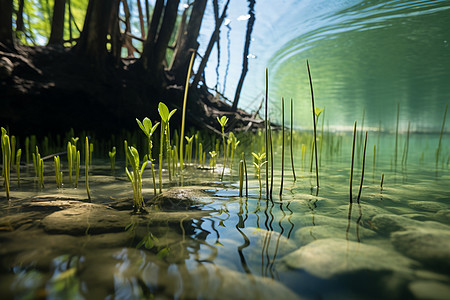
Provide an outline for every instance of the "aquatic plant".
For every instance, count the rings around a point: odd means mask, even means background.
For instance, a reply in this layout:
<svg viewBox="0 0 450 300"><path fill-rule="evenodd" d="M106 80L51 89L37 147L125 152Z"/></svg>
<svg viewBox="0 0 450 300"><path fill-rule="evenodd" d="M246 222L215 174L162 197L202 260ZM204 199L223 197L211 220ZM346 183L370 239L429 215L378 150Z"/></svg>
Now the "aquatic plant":
<svg viewBox="0 0 450 300"><path fill-rule="evenodd" d="M357 123L355 119L354 126L353 134L352 153L351 163L350 174L350 179L349 186L350 186L349 190L350 200L350 204L353 203L352 192L353 171L354 163L355 146L356 132L356 125Z"/></svg>
<svg viewBox="0 0 450 300"><path fill-rule="evenodd" d="M293 147L293 100L291 97L290 102L290 149L291 165L293 174L294 182L296 181L296 176L294 164Z"/></svg>
<svg viewBox="0 0 450 300"><path fill-rule="evenodd" d="M25 148L26 160L26 164L28 164L30 160L30 138L27 136L25 139Z"/></svg>
<svg viewBox="0 0 450 300"><path fill-rule="evenodd" d="M191 164L192 152L194 137L194 135L190 137L186 136L185 137L185 138L187 142L186 146L185 159L188 163L189 165Z"/></svg>
<svg viewBox="0 0 450 300"><path fill-rule="evenodd" d="M154 167L154 160L152 156L152 150L153 146L152 137L157 128L160 123L161 122L157 122L154 126L152 123L150 119L146 117L147 118L144 118L142 122L137 119L136 120L139 126L146 136L147 136L148 140L148 157L151 166L153 183L154 193L156 196L156 179Z"/></svg>
<svg viewBox="0 0 450 300"><path fill-rule="evenodd" d="M114 173L115 169L115 161L116 151L116 147L112 147L112 151L110 151L108 152L110 159L110 163L112 172Z"/></svg>
<svg viewBox="0 0 450 300"><path fill-rule="evenodd" d="M269 133L270 121L268 124L268 70L266 67L265 78L265 116L264 120L265 128L265 151L269 151ZM269 185L269 181L268 177L269 171L268 167L269 168L268 164L266 164L266 198L269 199L269 189L267 188Z"/></svg>
<svg viewBox="0 0 450 300"><path fill-rule="evenodd" d="M20 149L18 149L16 153L16 171L18 183L18 186L20 186L20 166L22 150Z"/></svg>
<svg viewBox="0 0 450 300"><path fill-rule="evenodd" d="M58 155L54 157L55 174L56 184L58 189L61 189L63 185L63 174L61 170L61 167L60 158Z"/></svg>
<svg viewBox="0 0 450 300"><path fill-rule="evenodd" d="M170 170L170 157L169 152L171 148L170 145L169 122L171 116L177 111L175 109L169 112L168 108L164 103L160 102L158 106L158 110L161 118L160 132L160 142L159 165L159 192L162 193L162 174L163 154L164 136L166 136L166 155L168 160L169 180L171 179Z"/></svg>
<svg viewBox="0 0 450 300"><path fill-rule="evenodd" d="M213 150L214 151L209 151L210 157L210 167L214 168L213 169L213 174L214 172L214 170L216 165L216 161L218 153L217 152Z"/></svg>
<svg viewBox="0 0 450 300"><path fill-rule="evenodd" d="M384 175L384 173L382 173L380 184L380 192L384 191L383 190Z"/></svg>
<svg viewBox="0 0 450 300"><path fill-rule="evenodd" d="M75 149L75 153L73 152L73 148L71 143L70 140L67 144L67 153L68 167L69 181L72 185L73 180L72 179L73 169L72 171L73 166L73 162L76 161L76 148ZM73 146L75 147L77 146Z"/></svg>
<svg viewBox="0 0 450 300"><path fill-rule="evenodd" d="M78 149L75 156L75 171L76 175L75 184L75 188L79 187L78 186L79 177L80 167L80 152Z"/></svg>
<svg viewBox="0 0 450 300"><path fill-rule="evenodd" d="M40 155L38 146L35 146L35 153L33 153L33 160L35 167L35 173L38 178L38 186L40 189L44 188L44 171L43 173L44 168L44 164L43 160Z"/></svg>
<svg viewBox="0 0 450 300"><path fill-rule="evenodd" d="M86 135L85 142L85 183L87 195L89 200L91 200L90 192L89 187L89 164L90 150L90 146L88 137Z"/></svg>
<svg viewBox="0 0 450 300"><path fill-rule="evenodd" d="M5 184L6 196L9 201L10 198L10 180L11 158L11 148L10 139L8 135L6 130L2 126L1 128L1 145L2 153L3 171L3 175Z"/></svg>
<svg viewBox="0 0 450 300"><path fill-rule="evenodd" d="M132 168L132 172L129 171L127 167L125 167L126 174L132 185L133 193L133 204L134 212L137 213L145 212L144 208L145 204L143 199L142 188L142 175L148 161L147 155L144 156L142 165L143 166L139 167L140 163L138 150L132 146L127 147L127 156L126 158L129 162Z"/></svg>
<svg viewBox="0 0 450 300"><path fill-rule="evenodd" d="M441 150L441 143L444 129L445 125L447 112L448 108L448 103L447 103L445 108L442 125L441 128L439 140L438 146L436 152L436 167L437 169L440 154Z"/></svg>
<svg viewBox="0 0 450 300"><path fill-rule="evenodd" d="M397 103L397 117L396 126L395 143L394 159L395 169L395 173L396 171L397 166L398 142L398 137L399 119L400 107L400 103Z"/></svg>
<svg viewBox="0 0 450 300"><path fill-rule="evenodd" d="M361 177L359 190L357 198L357 202L359 205L360 201L360 198L362 190L363 182L364 178L365 162L366 153L367 137L367 132L366 130L365 139L363 153L362 170L362 172Z"/></svg>
<svg viewBox="0 0 450 300"><path fill-rule="evenodd" d="M242 152L242 158L239 163L239 178L240 182L239 191L239 196L242 197L243 193L243 185L244 177L245 175L246 191L246 197L248 197L248 186L247 169L244 152Z"/></svg>
<svg viewBox="0 0 450 300"><path fill-rule="evenodd" d="M281 171L281 176L280 191L279 193L280 197L281 197L283 189L284 173L285 146L285 127L284 108L284 98L282 98L282 152Z"/></svg>
<svg viewBox="0 0 450 300"><path fill-rule="evenodd" d="M313 120L314 138L314 146L315 156L316 174L316 178L317 190L319 187L319 180L318 169L317 150L317 146L316 139L317 141L316 126L316 121L315 116L316 112L314 104L314 98L313 87L310 70L309 63L307 59L307 67L309 79L311 95L312 103Z"/></svg>
<svg viewBox="0 0 450 300"><path fill-rule="evenodd" d="M89 145L89 165L92 165L92 160L94 148L94 145L92 141Z"/></svg>
<svg viewBox="0 0 450 300"><path fill-rule="evenodd" d="M408 155L409 145L410 126L410 122L408 122L407 137L406 137L404 149L402 157L402 166L406 168Z"/></svg>
<svg viewBox="0 0 450 300"><path fill-rule="evenodd" d="M180 163L180 167L181 173L183 170L183 141L185 126L185 120L186 108L188 91L189 83L190 76L193 63L195 57L196 51L193 51L190 61L187 74L185 88L183 103L182 118L181 126L180 141L179 147Z"/></svg>
<svg viewBox="0 0 450 300"><path fill-rule="evenodd" d="M230 170L232 171L234 157L237 147L240 143L239 139L238 141L237 139L233 132L229 132L228 138L227 142L230 148Z"/></svg>
<svg viewBox="0 0 450 300"><path fill-rule="evenodd" d="M252 154L255 160L253 163L256 169L256 175L258 179L259 183L260 192L260 196L261 198L262 191L261 172L261 167L267 164L267 160L263 160L266 158L266 153L260 153L256 154L255 152L252 152Z"/></svg>
<svg viewBox="0 0 450 300"><path fill-rule="evenodd" d="M227 160L227 155L225 139L225 134L224 129L229 119L225 116L220 117L222 118L217 117L217 119L219 123L221 126L222 139L223 143L223 148L224 156L222 173L221 177L221 181L223 180L224 172L226 166Z"/></svg>

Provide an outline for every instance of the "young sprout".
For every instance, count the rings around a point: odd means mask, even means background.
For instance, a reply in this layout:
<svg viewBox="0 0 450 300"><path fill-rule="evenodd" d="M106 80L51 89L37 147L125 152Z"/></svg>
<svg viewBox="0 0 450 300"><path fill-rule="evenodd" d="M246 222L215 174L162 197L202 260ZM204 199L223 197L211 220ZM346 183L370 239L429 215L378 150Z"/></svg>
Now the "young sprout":
<svg viewBox="0 0 450 300"><path fill-rule="evenodd" d="M20 149L18 149L16 153L16 169L18 184L20 187L20 165L22 150Z"/></svg>
<svg viewBox="0 0 450 300"><path fill-rule="evenodd" d="M147 155L144 156L142 165L139 169L139 154L136 148L131 146L127 148L127 159L132 167L132 172L130 172L126 166L125 170L128 178L132 184L133 192L133 202L134 212L137 213L145 212L144 208L145 204L143 199L142 188L142 175L148 161Z"/></svg>
<svg viewBox="0 0 450 300"><path fill-rule="evenodd" d="M210 165L213 169L213 173L214 173L214 169L216 165L217 152L213 150L209 152L211 158L210 159Z"/></svg>
<svg viewBox="0 0 450 300"><path fill-rule="evenodd" d="M225 134L224 129L229 119L225 116L220 117L222 118L217 117L217 119L220 125L221 125L222 137L223 143L224 159L223 168L221 177L221 181L223 180L224 172L226 166L227 158L226 147L225 138Z"/></svg>
<svg viewBox="0 0 450 300"><path fill-rule="evenodd" d="M189 166L191 164L192 152L193 145L194 135L190 137L186 136L185 135L186 142L187 140L186 151L186 158L185 158L188 162Z"/></svg>
<svg viewBox="0 0 450 300"><path fill-rule="evenodd" d="M252 152L252 154L256 161L253 162L254 165L256 169L256 175L259 181L260 193L260 198L261 196L262 191L261 174L261 167L268 162L265 160L266 156L266 154L265 152L261 154L262 153L255 154L257 153Z"/></svg>
<svg viewBox="0 0 450 300"><path fill-rule="evenodd" d="M146 117L147 118L144 118L142 122L137 119L136 120L139 126L146 136L147 136L148 140L148 158L150 162L152 173L153 183L154 193L156 196L156 180L154 166L154 160L152 157L152 150L153 146L152 137L157 128L160 123L158 121L154 126L152 123L150 119Z"/></svg>
<svg viewBox="0 0 450 300"><path fill-rule="evenodd" d="M61 189L63 185L63 181L62 179L63 173L61 172L61 168L60 157L58 156L54 156L55 169L55 173L56 183L58 189Z"/></svg>
<svg viewBox="0 0 450 300"><path fill-rule="evenodd" d="M113 174L114 174L115 168L115 159L116 151L116 147L113 147L111 152L110 150L108 153L110 158L111 169Z"/></svg>
<svg viewBox="0 0 450 300"><path fill-rule="evenodd" d="M3 171L3 175L5 184L6 196L9 201L10 198L10 180L11 158L11 146L9 136L7 135L7 131L2 126L1 131L1 145L2 151Z"/></svg>
<svg viewBox="0 0 450 300"><path fill-rule="evenodd" d="M164 136L166 136L166 155L168 160L170 160L170 156L168 154L171 148L170 145L170 136L168 132L169 126L169 121L171 117L176 111L176 109L169 112L168 108L164 103L160 102L158 106L158 110L161 118L161 124L160 128L161 128L160 142L159 165L159 192L162 193L162 172L163 154ZM169 169L170 174L170 161L168 161ZM169 180L171 179L169 173Z"/></svg>
<svg viewBox="0 0 450 300"><path fill-rule="evenodd" d="M240 142L241 141L238 141L235 135L231 132L229 134L228 141L227 141L230 146L230 170L232 170L234 157L236 149Z"/></svg>
<svg viewBox="0 0 450 300"><path fill-rule="evenodd" d="M89 159L90 149L89 140L87 136L86 135L85 142L85 182L88 199L91 200L90 192L89 187L89 179L88 175L89 171Z"/></svg>

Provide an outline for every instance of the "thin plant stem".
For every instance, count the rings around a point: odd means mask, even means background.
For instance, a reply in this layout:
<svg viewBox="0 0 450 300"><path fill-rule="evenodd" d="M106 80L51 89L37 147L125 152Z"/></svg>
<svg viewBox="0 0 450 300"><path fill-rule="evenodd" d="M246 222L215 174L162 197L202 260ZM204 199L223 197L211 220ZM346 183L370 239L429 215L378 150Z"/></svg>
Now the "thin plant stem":
<svg viewBox="0 0 450 300"><path fill-rule="evenodd" d="M363 182L364 178L365 162L366 153L367 137L367 132L366 130L365 137L363 152L363 155L362 170L360 185L357 199L357 203L360 204L360 198L362 190Z"/></svg>
<svg viewBox="0 0 450 300"><path fill-rule="evenodd" d="M268 115L268 70L266 67L265 80L265 150L267 154L266 158L266 162L269 158L269 132ZM269 177L268 179L269 173L269 167L267 162L266 165L266 197L268 200L269 196Z"/></svg>
<svg viewBox="0 0 450 300"><path fill-rule="evenodd" d="M382 173L380 184L380 192L384 191L383 190L384 175L384 173Z"/></svg>
<svg viewBox="0 0 450 300"><path fill-rule="evenodd" d="M441 128L439 140L438 147L436 151L436 167L437 169L439 158L439 157L441 149L441 143L444 129L445 125L447 112L448 108L448 104L447 102L445 109L443 120Z"/></svg>
<svg viewBox="0 0 450 300"><path fill-rule="evenodd" d="M395 149L395 155L394 159L395 173L396 171L397 165L398 147L398 137L399 119L400 107L400 103L397 103L397 115L396 128L396 132Z"/></svg>
<svg viewBox="0 0 450 300"><path fill-rule="evenodd" d="M314 142L315 158L316 174L316 178L317 190L319 187L319 180L318 169L317 150L317 145L316 141L317 137L316 130L315 108L314 103L314 98L313 87L310 70L309 63L307 59L307 66L311 92L312 104L313 126L314 124Z"/></svg>
<svg viewBox="0 0 450 300"><path fill-rule="evenodd" d="M290 102L290 106L291 110L290 121L291 126L290 131L290 146L291 162L292 170L293 174L294 182L296 181L296 177L294 165L293 148L293 100L291 97Z"/></svg>
<svg viewBox="0 0 450 300"><path fill-rule="evenodd" d="M90 149L88 137L86 135L85 150L85 182L88 199L91 200L90 192L89 187L88 175L89 169L89 151Z"/></svg>
<svg viewBox="0 0 450 300"><path fill-rule="evenodd" d="M183 103L182 120L180 138L179 152L180 162L180 172L184 171L183 170L183 150L185 123L186 106L188 93L189 81L192 67L196 52L194 51L193 51L189 65L188 71L186 79L185 90Z"/></svg>
<svg viewBox="0 0 450 300"><path fill-rule="evenodd" d="M274 176L273 159L274 155L273 150L272 131L270 127L269 128L269 138L270 156L270 175L271 179L270 186L270 198L272 201L273 183ZM269 122L270 124L270 120L269 118Z"/></svg>
<svg viewBox="0 0 450 300"><path fill-rule="evenodd" d="M353 203L352 194L352 188L353 174L354 162L355 146L356 130L356 126L357 122L355 119L354 126L353 135L352 154L351 164L350 175L349 191L350 197L350 204Z"/></svg>
<svg viewBox="0 0 450 300"><path fill-rule="evenodd" d="M282 153L281 172L281 178L280 191L279 193L280 197L281 197L283 189L284 171L284 163L285 145L285 127L284 108L284 98L282 98Z"/></svg>

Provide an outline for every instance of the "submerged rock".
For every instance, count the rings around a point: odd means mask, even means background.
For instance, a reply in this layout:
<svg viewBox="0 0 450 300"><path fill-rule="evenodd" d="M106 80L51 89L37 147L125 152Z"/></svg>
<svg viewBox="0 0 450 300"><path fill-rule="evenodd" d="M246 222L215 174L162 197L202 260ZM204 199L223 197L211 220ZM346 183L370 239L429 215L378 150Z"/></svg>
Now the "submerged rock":
<svg viewBox="0 0 450 300"><path fill-rule="evenodd" d="M46 232L53 233L63 233L73 235L95 234L104 233L124 231L124 229L130 222L130 216L129 212L119 211L101 205L89 203L84 203L64 210L55 212L47 216L42 220L42 224Z"/></svg>
<svg viewBox="0 0 450 300"><path fill-rule="evenodd" d="M333 239L323 239L312 242L289 254L283 258L283 262L289 267L295 269L301 269L317 277L324 279L328 279L338 275L351 274L365 274L366 277L368 272L379 272L383 271L398 272L402 272L414 265L413 261L394 252L385 250L371 245L367 245L342 239Z"/></svg>
<svg viewBox="0 0 450 300"><path fill-rule="evenodd" d="M396 249L407 256L423 263L424 265L439 269L443 271L448 271L450 268L450 231L435 229L422 228L418 229L410 230L400 232L396 232L391 235L391 240Z"/></svg>
<svg viewBox="0 0 450 300"><path fill-rule="evenodd" d="M410 230L420 228L440 229L445 230L450 230L450 226L445 225L441 223L433 221L419 221L415 220L405 217L392 214L381 214L374 217L371 222L373 228L381 234L388 235L393 232Z"/></svg>
<svg viewBox="0 0 450 300"><path fill-rule="evenodd" d="M330 238L338 238L345 239L348 237L349 240L355 241L373 237L377 234L373 231L365 228L352 222L347 234L347 228L340 227L336 227L329 225L309 226L301 228L295 232L295 240L301 245L305 245L309 243L319 239Z"/></svg>
<svg viewBox="0 0 450 300"><path fill-rule="evenodd" d="M436 212L440 210L447 209L448 207L446 204L438 202L432 201L411 201L407 204L411 207L417 210L419 210L429 212Z"/></svg>
<svg viewBox="0 0 450 300"><path fill-rule="evenodd" d="M449 299L450 293L450 286L444 283L433 281L415 281L409 284L409 289L415 299L439 300L445 300Z"/></svg>

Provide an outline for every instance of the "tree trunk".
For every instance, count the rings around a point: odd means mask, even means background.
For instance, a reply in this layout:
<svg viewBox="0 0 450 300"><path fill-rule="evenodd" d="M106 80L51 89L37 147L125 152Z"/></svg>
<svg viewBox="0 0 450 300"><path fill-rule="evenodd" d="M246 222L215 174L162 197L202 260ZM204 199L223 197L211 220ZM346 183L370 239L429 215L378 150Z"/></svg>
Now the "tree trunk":
<svg viewBox="0 0 450 300"><path fill-rule="evenodd" d="M116 2L117 0L90 0L88 6L84 24L79 41L75 48L78 54L86 57L95 62L101 63L106 59L108 52L106 47L108 30L110 26L109 25L114 8L117 7Z"/></svg>
<svg viewBox="0 0 450 300"><path fill-rule="evenodd" d="M52 21L51 28L51 32L48 44L51 45L62 45L63 43L64 24L65 14L65 4L66 0L55 0L54 5Z"/></svg>
<svg viewBox="0 0 450 300"><path fill-rule="evenodd" d="M14 43L12 27L12 16L13 0L0 0L0 41L5 47L10 48L14 48Z"/></svg>
<svg viewBox="0 0 450 300"><path fill-rule="evenodd" d="M248 70L248 59L251 36L252 31L255 20L254 8L255 4L255 0L249 0L249 12L250 18L248 21L247 25L246 38L244 48L243 63L242 72L238 84L235 94L232 107L232 111L236 111L241 92L243 85L244 80Z"/></svg>
<svg viewBox="0 0 450 300"><path fill-rule="evenodd" d="M24 10L24 0L19 0L18 7L16 25L16 32L23 32L24 30L23 12Z"/></svg>
<svg viewBox="0 0 450 300"><path fill-rule="evenodd" d="M217 23L216 21L216 26L214 31L211 37L208 45L202 60L198 69L192 85L195 86L198 84L201 78L203 72L205 68L213 47L215 43L218 38L220 28L222 23L225 18L228 5L230 1L228 0L226 4L223 9L222 14L219 19Z"/></svg>
<svg viewBox="0 0 450 300"><path fill-rule="evenodd" d="M182 35L181 41L177 46L174 53L173 58L173 62L170 69L171 73L175 74L175 78L180 78L178 83L182 84L184 80L189 64L192 50L196 51L199 45L197 40L201 26L206 5L207 0L196 0L193 5L192 11L186 30Z"/></svg>

